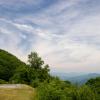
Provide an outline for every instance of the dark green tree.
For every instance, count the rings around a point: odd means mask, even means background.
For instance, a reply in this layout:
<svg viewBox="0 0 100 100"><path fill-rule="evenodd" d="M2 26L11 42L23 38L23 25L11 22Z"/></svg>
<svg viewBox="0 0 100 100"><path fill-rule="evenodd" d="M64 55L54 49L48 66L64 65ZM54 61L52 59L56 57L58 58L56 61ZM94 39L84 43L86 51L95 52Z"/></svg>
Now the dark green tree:
<svg viewBox="0 0 100 100"><path fill-rule="evenodd" d="M34 52L31 52L28 56L28 62L30 69L30 75L29 73L30 77L30 78L32 86L36 86L34 87L38 86L39 83L49 80L50 77L49 72L49 65L45 64L44 63L44 62L41 57L39 57L38 53Z"/></svg>
<svg viewBox="0 0 100 100"><path fill-rule="evenodd" d="M41 69L41 68L44 63L44 62L41 58L41 56L40 58L36 52L30 52L32 53L28 55L28 58L29 66L35 69Z"/></svg>

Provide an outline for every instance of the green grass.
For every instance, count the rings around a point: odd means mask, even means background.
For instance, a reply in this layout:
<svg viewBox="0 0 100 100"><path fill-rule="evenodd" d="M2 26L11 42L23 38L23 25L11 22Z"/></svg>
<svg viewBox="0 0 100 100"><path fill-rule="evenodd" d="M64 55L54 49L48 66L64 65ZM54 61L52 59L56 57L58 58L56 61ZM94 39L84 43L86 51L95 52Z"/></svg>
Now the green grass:
<svg viewBox="0 0 100 100"><path fill-rule="evenodd" d="M34 100L35 94L34 89L33 88L26 85L22 85L22 87L18 88L9 88L11 87L7 88L9 87L5 88L0 87L0 100Z"/></svg>

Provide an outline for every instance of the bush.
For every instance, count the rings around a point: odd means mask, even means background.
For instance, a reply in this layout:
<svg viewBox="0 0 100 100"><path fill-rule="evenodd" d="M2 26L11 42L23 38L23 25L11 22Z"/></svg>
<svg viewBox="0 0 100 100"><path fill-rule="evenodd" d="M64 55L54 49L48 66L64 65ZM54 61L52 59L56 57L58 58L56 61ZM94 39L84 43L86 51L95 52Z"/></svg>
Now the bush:
<svg viewBox="0 0 100 100"><path fill-rule="evenodd" d="M84 85L85 86L78 87L74 87L72 90L72 100L95 100L95 94L94 93L88 86Z"/></svg>
<svg viewBox="0 0 100 100"><path fill-rule="evenodd" d="M17 68L15 72L15 73L11 79L10 77L10 82L13 83L15 83L16 85L16 83L29 84L30 80L29 79L29 73L28 69L30 69L26 66L21 66Z"/></svg>
<svg viewBox="0 0 100 100"><path fill-rule="evenodd" d="M53 80L49 82L50 83L45 82L40 85L39 86L37 89L37 100L71 100L69 95L69 97L68 98L69 93L70 92L66 90L70 90L69 89L71 86L71 84L67 83L56 78L53 79Z"/></svg>
<svg viewBox="0 0 100 100"><path fill-rule="evenodd" d="M34 81L33 79L30 85L35 88L39 86L40 83L38 79L35 79Z"/></svg>
<svg viewBox="0 0 100 100"><path fill-rule="evenodd" d="M98 78L91 79L86 82L86 86L87 85L95 92L96 96L96 100L100 100L100 77L96 77Z"/></svg>
<svg viewBox="0 0 100 100"><path fill-rule="evenodd" d="M0 84L6 84L9 83L4 80L0 79Z"/></svg>
<svg viewBox="0 0 100 100"><path fill-rule="evenodd" d="M94 93L89 87L85 85L80 87L76 86L72 86L72 85L68 83L66 85L66 82L58 80L54 80L49 83L44 83L39 86L37 90L37 100L97 100L95 99L95 95Z"/></svg>
<svg viewBox="0 0 100 100"><path fill-rule="evenodd" d="M44 84L44 85L38 88L38 100L66 100L66 98L61 89L57 89L47 84Z"/></svg>

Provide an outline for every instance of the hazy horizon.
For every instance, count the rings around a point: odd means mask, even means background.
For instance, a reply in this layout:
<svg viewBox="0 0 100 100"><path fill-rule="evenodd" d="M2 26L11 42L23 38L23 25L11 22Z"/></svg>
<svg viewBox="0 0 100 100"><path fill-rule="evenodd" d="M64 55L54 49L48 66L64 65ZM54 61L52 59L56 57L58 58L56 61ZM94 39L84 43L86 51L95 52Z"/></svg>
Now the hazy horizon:
<svg viewBox="0 0 100 100"><path fill-rule="evenodd" d="M25 62L27 62L27 56L31 51L35 51L42 57L45 62L46 63L50 65L51 72L52 71L57 72L63 72L69 73L73 72L78 73L100 73L100 1L98 0L18 0L0 0L0 48L8 51L16 56L20 59Z"/></svg>

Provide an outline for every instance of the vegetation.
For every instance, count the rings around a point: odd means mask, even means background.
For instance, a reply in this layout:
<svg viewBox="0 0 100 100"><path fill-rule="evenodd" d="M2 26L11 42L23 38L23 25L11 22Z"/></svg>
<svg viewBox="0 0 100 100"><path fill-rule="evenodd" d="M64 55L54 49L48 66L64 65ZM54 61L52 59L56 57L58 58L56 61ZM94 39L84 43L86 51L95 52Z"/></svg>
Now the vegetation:
<svg viewBox="0 0 100 100"><path fill-rule="evenodd" d="M4 79L3 80L9 81L10 78L14 75L16 68L18 68L20 66L25 66L25 63L22 62L17 58L11 54L3 50L0 50L0 79Z"/></svg>
<svg viewBox="0 0 100 100"><path fill-rule="evenodd" d="M27 61L30 63L26 64L24 63L17 58L11 54L3 50L0 50L0 79L3 79L1 80L6 81L10 83L19 83L31 85L34 87L37 87L39 83L40 84L42 82L49 80L50 77L49 72L49 65L45 65L43 60L38 55L36 52L32 52L28 57L29 60Z"/></svg>
<svg viewBox="0 0 100 100"><path fill-rule="evenodd" d="M63 82L63 81L56 80L54 81L53 79L53 81L48 84L48 83L43 84L39 87L38 88L37 92L38 90L37 100L96 100L95 95L95 94L89 87L85 85L80 87L74 86L68 83Z"/></svg>
<svg viewBox="0 0 100 100"><path fill-rule="evenodd" d="M35 88L36 92L36 100L100 100L100 77L99 77L95 79L90 79L85 85L81 86L74 85L72 84L68 81L63 81L58 78L59 77L54 77L50 76L49 71L49 65L45 64L43 60L39 56L36 52L31 52L28 56L28 64L26 64L21 61L17 58L11 54L3 50L0 50L0 84L10 83L11 84L27 84ZM25 100L29 100L27 99L22 99ZM21 95L23 95L22 93Z"/></svg>
<svg viewBox="0 0 100 100"><path fill-rule="evenodd" d="M87 85L94 91L96 95L96 99L99 100L100 100L100 77L96 77L98 78L87 80L89 81L85 84Z"/></svg>

